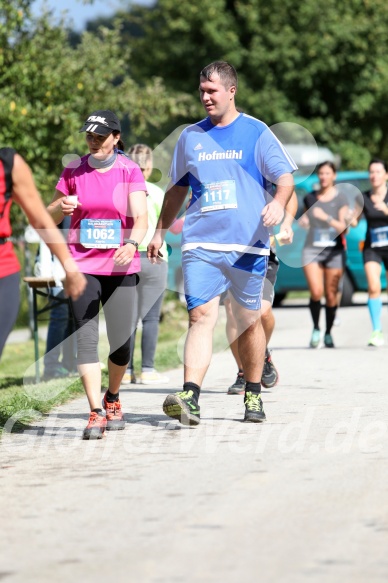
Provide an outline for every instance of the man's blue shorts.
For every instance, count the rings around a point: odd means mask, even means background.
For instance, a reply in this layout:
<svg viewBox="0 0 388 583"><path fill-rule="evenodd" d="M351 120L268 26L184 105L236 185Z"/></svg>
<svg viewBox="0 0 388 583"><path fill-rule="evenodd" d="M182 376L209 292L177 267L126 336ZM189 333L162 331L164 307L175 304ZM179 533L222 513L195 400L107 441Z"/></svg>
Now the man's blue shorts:
<svg viewBox="0 0 388 583"><path fill-rule="evenodd" d="M268 255L243 254L239 252L210 251L198 248L189 251L184 251L182 255L182 262L185 293L188 310L204 304L228 290L239 304L250 310L260 310L263 287L268 265Z"/></svg>

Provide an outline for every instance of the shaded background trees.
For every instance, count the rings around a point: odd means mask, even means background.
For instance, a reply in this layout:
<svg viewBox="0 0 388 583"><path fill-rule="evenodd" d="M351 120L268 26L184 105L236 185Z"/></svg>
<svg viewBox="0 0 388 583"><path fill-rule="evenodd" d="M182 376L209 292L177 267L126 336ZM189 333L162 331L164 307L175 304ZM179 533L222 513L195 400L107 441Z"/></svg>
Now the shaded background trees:
<svg viewBox="0 0 388 583"><path fill-rule="evenodd" d="M388 3L384 0L350 0L340 3L335 0L273 0L269 3L264 0L198 0L194 5L188 0L159 0L153 9L138 8L129 15L126 42L131 42L134 78L162 76L169 89L185 88L195 92L198 82L198 71L211 60L224 59L233 63L238 70L240 83L238 103L241 107L270 124L287 121L300 123L312 132L317 141L330 147L342 156L344 167L364 167L372 154L388 157L388 60L385 47L388 24ZM131 27L135 24L138 28L137 37L131 36Z"/></svg>
<svg viewBox="0 0 388 583"><path fill-rule="evenodd" d="M198 99L198 74L201 68L212 60L225 59L234 64L239 72L238 106L270 125L285 121L299 123L308 129L320 144L326 145L342 156L343 168L364 168L372 154L388 158L388 59L386 55L386 31L388 27L388 3L384 0L348 0L345 4L332 0L272 0L270 5L264 0L196 0L158 0L153 7L135 6L123 0L121 11L112 18L89 22L86 30L79 34L68 29L65 20L57 22L49 12L34 21L31 15L32 0L0 0L0 141L15 146L31 164L40 189L47 200L51 197L57 177L62 169L62 157L68 153L85 153L83 138L77 131L83 119L92 108L112 108L124 121L124 137L127 142L146 141L155 147L180 123L189 123L203 115Z"/></svg>
<svg viewBox="0 0 388 583"><path fill-rule="evenodd" d="M84 154L86 149L83 134L77 133L87 115L92 109L105 108L113 109L124 122L124 139L156 141L156 137L165 123L190 111L190 97L178 92L172 97L165 89L160 79L149 77L140 82L135 81L128 72L128 65L131 61L131 46L122 43L120 22L114 18L108 26L100 26L97 33L85 31L74 40L74 35L67 30L64 21L56 22L50 12L34 20L31 14L32 0L0 0L0 145L13 145L31 165L39 188L46 201L51 200L59 174L63 168L62 159L68 153ZM19 213L14 205L13 211Z"/></svg>

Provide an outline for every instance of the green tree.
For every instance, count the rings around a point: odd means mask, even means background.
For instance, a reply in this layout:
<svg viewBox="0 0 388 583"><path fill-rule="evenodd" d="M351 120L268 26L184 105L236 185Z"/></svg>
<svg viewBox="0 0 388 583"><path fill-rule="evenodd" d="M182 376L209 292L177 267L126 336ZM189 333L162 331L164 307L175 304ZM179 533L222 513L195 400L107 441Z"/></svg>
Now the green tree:
<svg viewBox="0 0 388 583"><path fill-rule="evenodd" d="M227 60L235 65L239 74L238 105L270 124L286 121L299 123L311 131L317 141L340 153L345 167L365 166L371 154L388 157L388 59L386 51L386 32L388 28L388 3L384 0L349 0L345 3L334 0L272 0L271 4L263 0L198 0L195 4L188 0L158 0L154 8L137 7L127 17L131 27L124 39L132 44L132 72L135 79L161 77L170 90L186 90L194 95L198 82L198 73L202 67L213 60Z"/></svg>
<svg viewBox="0 0 388 583"><path fill-rule="evenodd" d="M176 93L172 96L167 95L161 79L154 78L141 83L135 82L128 72L128 65L131 61L130 46L124 47L120 44L121 23L116 18L111 27L100 27L97 32L84 32L76 46L70 44L68 31L63 20L56 24L50 12L35 20L31 16L31 0L0 0L0 39L2 48L0 54L0 144L15 147L31 165L39 188L46 201L51 199L57 179L63 168L62 163L63 156L69 153L84 154L86 150L84 135L78 132L86 116L93 109L108 108L114 110L124 122L124 140L157 142L156 134L166 121L187 112L189 100L187 96Z"/></svg>

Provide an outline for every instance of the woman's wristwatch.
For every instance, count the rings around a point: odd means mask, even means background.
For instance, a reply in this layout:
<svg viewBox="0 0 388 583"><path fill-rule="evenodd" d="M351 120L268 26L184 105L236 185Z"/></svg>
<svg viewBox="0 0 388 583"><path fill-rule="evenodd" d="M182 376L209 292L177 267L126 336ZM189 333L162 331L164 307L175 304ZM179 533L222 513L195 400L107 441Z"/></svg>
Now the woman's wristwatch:
<svg viewBox="0 0 388 583"><path fill-rule="evenodd" d="M137 251L138 248L138 244L139 246L138 242L132 239L125 239L124 237L124 243L127 244L131 244L135 246Z"/></svg>

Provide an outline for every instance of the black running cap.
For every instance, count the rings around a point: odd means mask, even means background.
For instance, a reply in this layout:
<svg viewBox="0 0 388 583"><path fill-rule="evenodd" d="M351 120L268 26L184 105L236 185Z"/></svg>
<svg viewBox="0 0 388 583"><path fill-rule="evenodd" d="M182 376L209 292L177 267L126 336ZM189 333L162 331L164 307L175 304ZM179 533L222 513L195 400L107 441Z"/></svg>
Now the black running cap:
<svg viewBox="0 0 388 583"><path fill-rule="evenodd" d="M94 133L105 136L115 131L121 132L121 125L119 120L115 113L109 110L97 110L92 113L89 116L86 120L83 126L79 131L82 132L89 132Z"/></svg>

